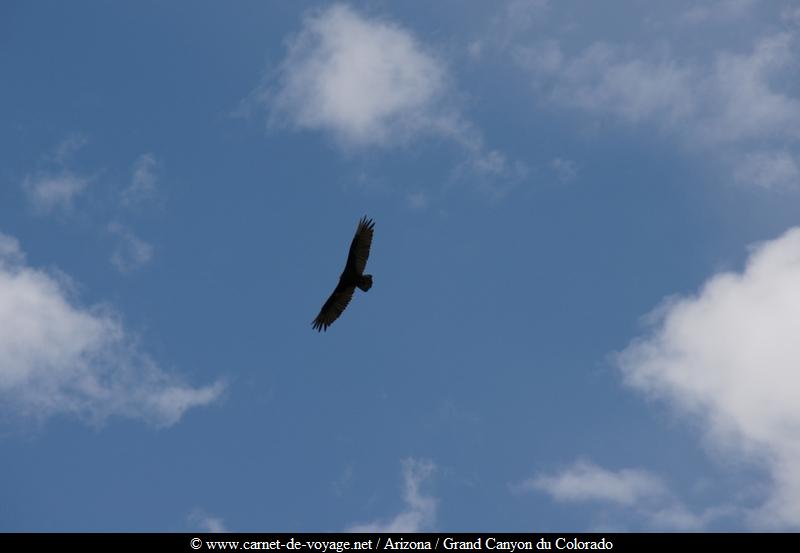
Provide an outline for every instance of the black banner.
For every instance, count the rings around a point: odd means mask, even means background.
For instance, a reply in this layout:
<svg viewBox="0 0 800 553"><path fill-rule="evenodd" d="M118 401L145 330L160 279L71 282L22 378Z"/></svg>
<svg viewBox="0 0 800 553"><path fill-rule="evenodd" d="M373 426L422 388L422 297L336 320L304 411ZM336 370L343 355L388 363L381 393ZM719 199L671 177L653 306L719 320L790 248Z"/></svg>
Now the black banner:
<svg viewBox="0 0 800 553"><path fill-rule="evenodd" d="M800 534L762 533L562 533L437 533L415 534L243 533L218 534L116 533L0 533L0 551L54 551L72 549L83 551L156 551L163 552L256 551L318 553L342 553L354 551L431 551L446 552L485 551L497 553L522 553L526 551L621 551L632 552L655 551L678 551L682 549L709 548L716 551L722 548L739 549L743 548L758 551L779 549L800 550Z"/></svg>

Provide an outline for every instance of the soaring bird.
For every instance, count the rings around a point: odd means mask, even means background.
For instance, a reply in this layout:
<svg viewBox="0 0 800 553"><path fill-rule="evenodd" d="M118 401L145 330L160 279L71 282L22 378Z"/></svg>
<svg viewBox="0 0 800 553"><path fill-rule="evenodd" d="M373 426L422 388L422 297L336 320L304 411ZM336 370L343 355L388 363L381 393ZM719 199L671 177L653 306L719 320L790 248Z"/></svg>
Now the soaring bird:
<svg viewBox="0 0 800 553"><path fill-rule="evenodd" d="M311 326L318 331L326 330L342 313L350 302L356 287L366 292L372 287L373 279L372 275L363 274L369 255L373 236L374 222L364 216L359 222L351 244L345 268L340 277L337 286L325 303Z"/></svg>

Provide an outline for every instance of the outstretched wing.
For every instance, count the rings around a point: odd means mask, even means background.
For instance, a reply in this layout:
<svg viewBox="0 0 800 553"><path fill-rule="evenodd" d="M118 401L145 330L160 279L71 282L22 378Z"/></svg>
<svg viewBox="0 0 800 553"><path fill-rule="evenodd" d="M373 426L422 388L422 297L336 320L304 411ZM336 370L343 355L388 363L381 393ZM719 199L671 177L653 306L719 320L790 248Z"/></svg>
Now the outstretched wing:
<svg viewBox="0 0 800 553"><path fill-rule="evenodd" d="M345 286L340 283L325 303L320 312L314 320L311 327L318 331L326 330L343 312L349 303L355 290L355 286Z"/></svg>
<svg viewBox="0 0 800 553"><path fill-rule="evenodd" d="M359 222L358 226L350 247L345 272L354 272L359 275L363 274L369 255L373 236L374 224L373 220L364 216Z"/></svg>

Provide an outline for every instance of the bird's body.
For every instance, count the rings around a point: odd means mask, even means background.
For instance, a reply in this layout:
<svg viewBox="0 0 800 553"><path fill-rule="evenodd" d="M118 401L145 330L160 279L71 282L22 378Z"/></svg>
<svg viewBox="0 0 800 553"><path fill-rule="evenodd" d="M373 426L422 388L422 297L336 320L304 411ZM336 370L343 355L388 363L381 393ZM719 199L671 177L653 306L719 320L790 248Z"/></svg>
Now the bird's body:
<svg viewBox="0 0 800 553"><path fill-rule="evenodd" d="M371 288L373 280L372 275L364 274L373 236L374 222L364 216L359 222L355 235L352 240L345 268L334 291L325 303L312 324L313 328L319 331L325 330L340 316L351 300L356 287L365 292Z"/></svg>

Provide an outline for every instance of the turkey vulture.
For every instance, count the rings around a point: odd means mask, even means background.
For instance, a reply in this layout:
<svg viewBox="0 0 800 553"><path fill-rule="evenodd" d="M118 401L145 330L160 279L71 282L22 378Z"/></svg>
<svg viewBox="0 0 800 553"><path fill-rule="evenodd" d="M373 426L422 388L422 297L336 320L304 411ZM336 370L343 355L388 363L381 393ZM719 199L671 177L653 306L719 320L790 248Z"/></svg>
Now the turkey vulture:
<svg viewBox="0 0 800 553"><path fill-rule="evenodd" d="M338 285L323 306L320 312L312 323L312 327L318 331L326 330L342 313L350 302L356 287L365 292L371 288L373 280L372 275L363 274L369 255L373 236L374 222L365 216L359 222L356 232L351 244L345 268L340 277Z"/></svg>

